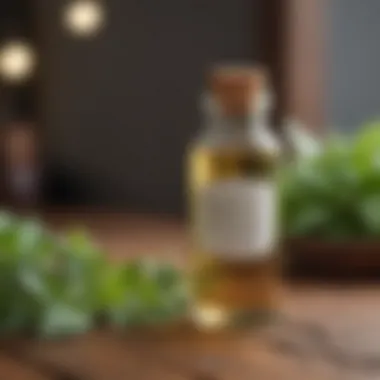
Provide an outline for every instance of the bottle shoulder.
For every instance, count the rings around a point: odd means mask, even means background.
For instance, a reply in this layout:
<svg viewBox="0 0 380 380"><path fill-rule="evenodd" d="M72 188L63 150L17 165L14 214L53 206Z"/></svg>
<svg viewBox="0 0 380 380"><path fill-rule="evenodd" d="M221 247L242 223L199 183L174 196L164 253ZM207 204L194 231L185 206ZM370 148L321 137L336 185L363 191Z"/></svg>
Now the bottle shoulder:
<svg viewBox="0 0 380 380"><path fill-rule="evenodd" d="M281 145L279 139L272 133L268 130L258 131L239 131L229 132L214 130L203 130L189 143L190 152L199 151L224 151L228 152L233 151L237 151L255 153L276 157L281 155Z"/></svg>

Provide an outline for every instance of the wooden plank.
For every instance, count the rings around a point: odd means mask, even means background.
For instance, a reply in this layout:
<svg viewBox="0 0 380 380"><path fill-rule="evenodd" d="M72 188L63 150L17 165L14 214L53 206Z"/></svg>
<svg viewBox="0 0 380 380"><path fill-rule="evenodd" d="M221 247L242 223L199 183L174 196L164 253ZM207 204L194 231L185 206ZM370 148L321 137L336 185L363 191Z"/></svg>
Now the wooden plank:
<svg viewBox="0 0 380 380"><path fill-rule="evenodd" d="M294 239L286 242L286 251L288 254L289 264L289 276L295 278L299 278L319 280L335 280L336 282L353 281L362 282L378 281L380 277L380 244L374 241L344 241L330 242L306 239Z"/></svg>
<svg viewBox="0 0 380 380"><path fill-rule="evenodd" d="M127 336L118 338L119 349L124 351L133 349L148 358L152 363L159 362L163 366L183 375L190 379L231 379L236 378L236 371L231 378L230 376L236 360L229 354L230 344L226 347L224 337L217 335L212 336L189 330L183 331L169 331L165 334L153 334L149 336L146 335L142 338ZM239 366L240 379L244 369Z"/></svg>
<svg viewBox="0 0 380 380"><path fill-rule="evenodd" d="M55 380L57 379L52 379L45 376L30 368L24 364L19 361L13 359L3 354L0 354L0 380Z"/></svg>
<svg viewBox="0 0 380 380"><path fill-rule="evenodd" d="M158 362L154 363L149 362L146 357L139 352L132 349L121 350L119 345L115 343L113 334L109 333L95 333L88 336L64 342L43 342L37 343L29 347L25 352L28 357L41 365L53 367L62 372L69 374L73 378L82 380L123 380L127 379L140 380L188 380L186 374L182 374L165 367Z"/></svg>
<svg viewBox="0 0 380 380"><path fill-rule="evenodd" d="M287 115L297 118L311 128L323 130L325 119L325 92L326 72L325 68L326 48L326 24L328 4L326 0L283 0L286 5L282 14L285 19L282 37L283 61L283 69L284 81L283 86L284 104Z"/></svg>
<svg viewBox="0 0 380 380"><path fill-rule="evenodd" d="M54 368L57 374L67 374L65 380L165 380L250 380L254 379L303 380L306 374L309 380L346 378L356 380L380 378L380 293L378 289L368 290L331 289L289 291L284 294L283 319L266 328L238 333L204 334L182 326L152 333L98 332L80 338L58 342L38 342L25 347L22 354L27 360L23 363L36 363L38 368ZM21 376L20 380L30 380ZM57 377L49 380L62 380Z"/></svg>
<svg viewBox="0 0 380 380"><path fill-rule="evenodd" d="M157 379L190 380L203 379L230 380L238 378L242 380L249 380L253 378L291 380L304 379L306 372L310 380L335 378L347 374L352 380L361 379L380 374L378 369L361 367L355 364L360 357L350 354L340 362L326 360L325 356L319 355L319 347L311 337L296 327L289 331L289 326L279 326L274 333L275 340L270 339L269 331L261 334L244 334L216 337L196 335L192 338L188 335L182 336L178 333L172 336L149 339L145 336L141 341L113 334L98 334L84 338L60 343L39 343L33 347L29 354L37 362L59 369L61 373L70 374L70 379L91 380L123 380L127 378L146 380ZM346 343L350 348L355 342L337 339L343 346L332 352L330 346L323 346L323 350L329 349L328 355L346 355ZM349 365L352 358L354 366Z"/></svg>
<svg viewBox="0 0 380 380"><path fill-rule="evenodd" d="M207 337L198 335L191 339L187 336L182 339L179 335L172 337L171 341L167 339L155 340L150 341L150 352L147 352L146 341L138 343L134 346L136 350L145 346L144 356L158 360L174 369L191 374L192 378L203 376L207 378L231 380L239 378L243 380L260 379L304 379L305 369L300 357L296 357L277 351L275 346L269 346L252 334L234 334L221 337ZM313 362L313 368L308 370L308 378L318 380L322 372L326 376L333 375L336 369L323 363ZM127 342L125 346L129 346L132 342Z"/></svg>
<svg viewBox="0 0 380 380"><path fill-rule="evenodd" d="M105 213L88 210L87 212L76 212L76 213L53 211L48 212L44 216L50 226L55 230L62 231L74 226L82 226L89 230L93 236L105 249L111 258L118 260L122 260L144 256L153 256L165 260L169 260L180 265L184 264L188 250L185 226L183 222L173 218L160 216L139 216L127 214L119 214Z"/></svg>
<svg viewBox="0 0 380 380"><path fill-rule="evenodd" d="M204 372L218 378L230 378L249 379L254 378L303 379L307 373L309 379L335 379L338 375L352 379L362 379L380 376L380 294L378 290L358 289L327 288L323 290L309 290L294 291L284 295L283 320L269 327L248 333L214 336L191 333L183 334L179 333L148 339L150 354L174 367L183 368L194 374ZM135 349L147 349L146 340L134 341L128 340L127 345L134 344Z"/></svg>

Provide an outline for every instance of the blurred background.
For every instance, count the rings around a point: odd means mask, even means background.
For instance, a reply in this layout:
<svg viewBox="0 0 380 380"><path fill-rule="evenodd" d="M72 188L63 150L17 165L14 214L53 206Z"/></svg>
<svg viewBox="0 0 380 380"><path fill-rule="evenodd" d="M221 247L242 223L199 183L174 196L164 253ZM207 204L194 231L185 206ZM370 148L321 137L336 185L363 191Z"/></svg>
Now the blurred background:
<svg viewBox="0 0 380 380"><path fill-rule="evenodd" d="M377 118L380 107L378 66L380 62L380 52L376 40L380 7L378 0L192 0L155 2L150 0L2 0L0 7L0 105L2 182L0 200L6 206L29 205L47 209L121 211L136 213L180 216L184 215L184 157L187 146L200 126L199 100L207 69L215 63L235 61L264 63L270 71L277 102L272 124L281 137L289 131L296 150L307 154L318 151L319 137L339 133L339 146L324 154L318 171L311 167L301 173L294 171L286 201L290 208L285 226L287 235L325 239L330 236L352 239L360 236L373 239L380 237L380 176L373 162L378 162L380 139L380 124L375 124L368 136L363 137L366 122ZM342 151L340 142L347 136L354 136L354 141ZM343 188L347 197L340 197Z"/></svg>
<svg viewBox="0 0 380 380"><path fill-rule="evenodd" d="M277 96L276 125L280 125L281 117L296 117L311 128L323 128L330 122L352 128L376 110L377 100L376 82L377 50L375 44L376 15L380 8L377 0L335 0L328 2L321 0L233 0L134 1L114 0L2 0L0 8L0 31L1 128L3 139L3 160L8 178L3 188L2 201L7 204L13 199L25 199L38 192L40 203L47 207L88 207L181 215L183 211L183 157L187 144L195 134L199 125L198 101L206 69L215 62L234 61L262 62L270 68ZM22 144L30 148L23 160L17 152ZM366 53L373 59L361 60Z"/></svg>

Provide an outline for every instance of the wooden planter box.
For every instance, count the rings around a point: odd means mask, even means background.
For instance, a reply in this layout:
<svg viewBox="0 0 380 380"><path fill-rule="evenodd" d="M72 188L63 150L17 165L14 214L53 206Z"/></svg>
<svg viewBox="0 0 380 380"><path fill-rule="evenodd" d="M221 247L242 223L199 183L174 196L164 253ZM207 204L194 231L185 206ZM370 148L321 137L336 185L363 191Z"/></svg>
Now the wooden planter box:
<svg viewBox="0 0 380 380"><path fill-rule="evenodd" d="M314 241L307 239L300 239L296 240L290 240L285 243L286 273L292 278L322 278L354 280L380 280L380 241Z"/></svg>

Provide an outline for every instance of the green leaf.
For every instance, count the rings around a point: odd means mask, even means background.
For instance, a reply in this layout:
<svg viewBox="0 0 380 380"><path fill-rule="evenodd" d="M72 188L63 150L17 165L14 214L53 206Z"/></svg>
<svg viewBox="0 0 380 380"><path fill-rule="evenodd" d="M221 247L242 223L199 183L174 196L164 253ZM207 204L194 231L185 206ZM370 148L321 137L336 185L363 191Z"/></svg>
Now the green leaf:
<svg viewBox="0 0 380 380"><path fill-rule="evenodd" d="M87 233L83 230L78 229L69 232L66 236L66 242L68 246L68 249L75 253L78 257L80 256L84 258L95 258L99 256L99 250Z"/></svg>
<svg viewBox="0 0 380 380"><path fill-rule="evenodd" d="M359 204L359 215L361 219L370 233L373 234L380 235L380 194L377 194L363 200Z"/></svg>
<svg viewBox="0 0 380 380"><path fill-rule="evenodd" d="M380 166L380 122L375 122L369 123L363 127L356 140L353 147L353 153L356 167L362 172L366 172L376 170L379 174Z"/></svg>
<svg viewBox="0 0 380 380"><path fill-rule="evenodd" d="M48 307L47 307L43 314L40 322L39 331L42 337L46 338L59 337L70 335L79 334L86 332L93 328L93 321L92 316L85 311L65 304L54 304Z"/></svg>

